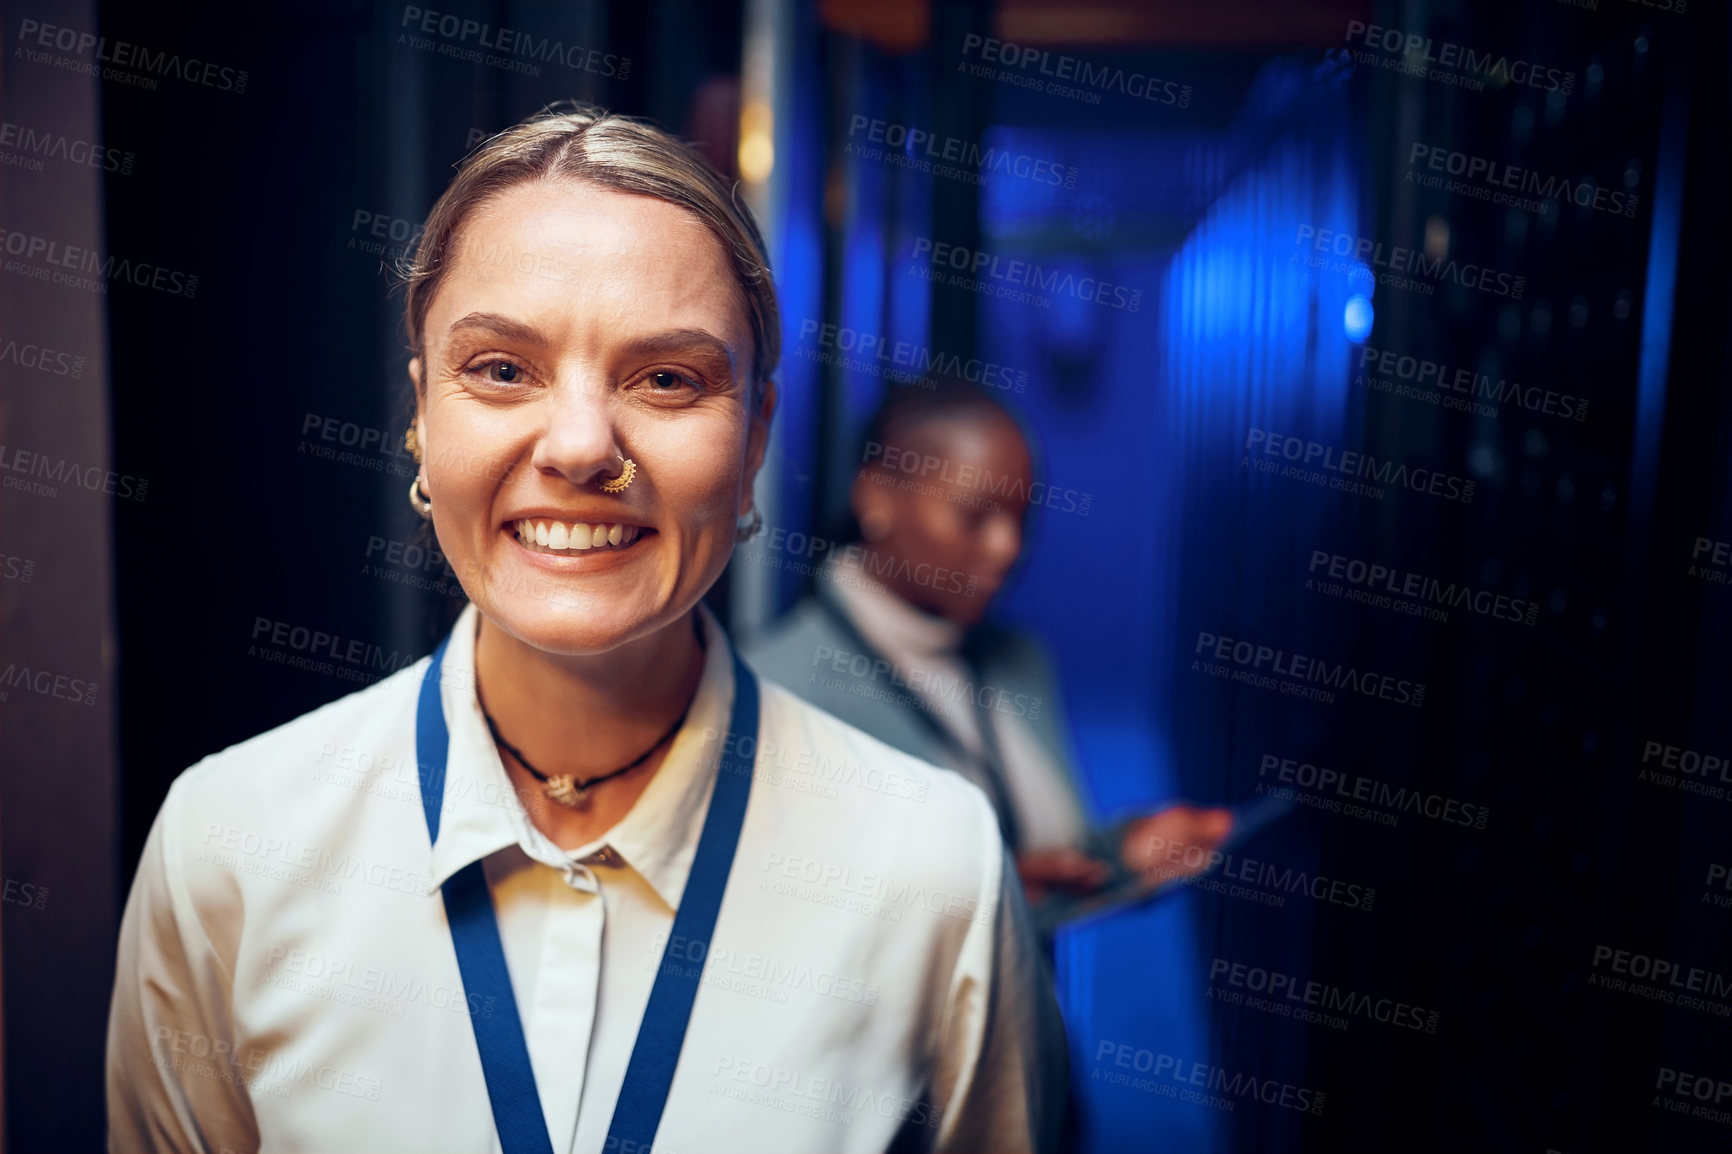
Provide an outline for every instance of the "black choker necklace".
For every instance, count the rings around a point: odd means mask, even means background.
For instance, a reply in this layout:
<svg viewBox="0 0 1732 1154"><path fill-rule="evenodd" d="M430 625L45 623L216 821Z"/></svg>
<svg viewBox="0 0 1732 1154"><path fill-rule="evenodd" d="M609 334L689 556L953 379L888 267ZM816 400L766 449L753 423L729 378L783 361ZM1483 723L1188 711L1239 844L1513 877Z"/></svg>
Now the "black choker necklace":
<svg viewBox="0 0 1732 1154"><path fill-rule="evenodd" d="M544 795L557 803L573 809L583 809L587 804L587 792L596 785L624 774L638 767L680 730L698 694L695 687L692 698L673 725L636 759L620 768L579 781L574 775L548 775L534 767L517 748L506 740L477 692L477 700L493 739L542 784ZM708 651L702 626L695 611L692 617L695 635L701 655ZM700 688L703 673L700 669Z"/></svg>
<svg viewBox="0 0 1732 1154"><path fill-rule="evenodd" d="M502 736L495 721L483 706L482 711L493 738L532 775L543 783L543 792L549 799L573 809L583 809L587 803L587 793L592 787L637 768L659 748L677 733L686 720L690 707L689 703L687 709L661 737L632 762L615 770L579 781L572 775L549 775L540 771L530 763L520 751Z"/></svg>

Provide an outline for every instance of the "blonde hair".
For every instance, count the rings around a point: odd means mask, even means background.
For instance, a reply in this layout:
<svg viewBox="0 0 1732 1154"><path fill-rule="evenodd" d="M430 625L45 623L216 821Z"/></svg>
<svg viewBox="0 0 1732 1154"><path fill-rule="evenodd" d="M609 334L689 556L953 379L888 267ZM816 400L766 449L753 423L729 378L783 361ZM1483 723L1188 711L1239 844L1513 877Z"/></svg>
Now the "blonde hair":
<svg viewBox="0 0 1732 1154"><path fill-rule="evenodd" d="M482 203L511 187L536 180L572 179L627 193L652 196L690 211L723 245L744 300L753 339L752 395L759 400L780 359L780 316L763 235L751 213L725 181L691 146L647 121L572 102L551 106L483 142L460 163L457 174L429 213L414 253L398 270L406 286L405 321L413 355L423 355L425 318L449 265L461 229Z"/></svg>

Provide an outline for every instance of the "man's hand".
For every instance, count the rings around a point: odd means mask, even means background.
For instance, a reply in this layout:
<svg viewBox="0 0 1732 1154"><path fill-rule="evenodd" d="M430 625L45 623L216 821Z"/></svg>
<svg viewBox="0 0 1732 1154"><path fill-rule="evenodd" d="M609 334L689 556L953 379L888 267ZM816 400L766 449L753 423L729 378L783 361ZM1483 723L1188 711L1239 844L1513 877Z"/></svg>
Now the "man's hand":
<svg viewBox="0 0 1732 1154"><path fill-rule="evenodd" d="M1111 873L1107 865L1073 848L1065 847L1024 852L1016 856L1016 869L1024 885L1028 902L1032 905L1044 900L1050 888L1076 893L1087 893L1099 888Z"/></svg>
<svg viewBox="0 0 1732 1154"><path fill-rule="evenodd" d="M1230 832L1233 822L1232 812L1224 808L1201 808L1188 805L1174 805L1134 821L1128 826L1121 842L1121 856L1127 868L1137 873L1151 886L1201 873L1210 865L1211 857Z"/></svg>

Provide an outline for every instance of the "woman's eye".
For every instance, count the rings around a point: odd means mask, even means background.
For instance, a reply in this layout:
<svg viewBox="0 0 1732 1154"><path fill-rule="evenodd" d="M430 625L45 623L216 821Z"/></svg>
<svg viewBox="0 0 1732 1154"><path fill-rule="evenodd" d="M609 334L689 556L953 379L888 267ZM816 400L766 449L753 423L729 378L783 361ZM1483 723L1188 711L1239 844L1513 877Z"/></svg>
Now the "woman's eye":
<svg viewBox="0 0 1732 1154"><path fill-rule="evenodd" d="M463 375L472 378L478 377L487 384L508 386L526 383L529 377L528 371L524 367L513 362L502 360L475 362L463 370Z"/></svg>
<svg viewBox="0 0 1732 1154"><path fill-rule="evenodd" d="M673 391L683 387L696 387L694 382L678 373L666 370L652 372L646 379L653 391Z"/></svg>

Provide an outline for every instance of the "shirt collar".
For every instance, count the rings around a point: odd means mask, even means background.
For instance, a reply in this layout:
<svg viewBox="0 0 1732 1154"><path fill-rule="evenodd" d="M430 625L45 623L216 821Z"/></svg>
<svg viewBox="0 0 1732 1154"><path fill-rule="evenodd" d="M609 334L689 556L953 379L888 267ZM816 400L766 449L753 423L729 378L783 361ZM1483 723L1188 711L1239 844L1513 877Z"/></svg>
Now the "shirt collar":
<svg viewBox="0 0 1732 1154"><path fill-rule="evenodd" d="M644 879L671 909L676 909L689 873L716 776L722 741L730 720L734 687L730 641L711 611L700 603L698 609L705 640L704 668L687 718L645 791L622 820L590 844L570 851L561 850L533 825L505 769L481 712L475 688L474 651L480 612L468 604L453 629L442 669L441 697L450 737L445 793L438 841L431 847L429 895L466 865L516 843L533 859L560 869L608 846Z"/></svg>
<svg viewBox="0 0 1732 1154"><path fill-rule="evenodd" d="M828 572L821 576L865 640L881 653L894 658L931 658L955 654L961 647L966 631L965 627L942 617L922 611L857 567L843 567L833 554L826 563Z"/></svg>

